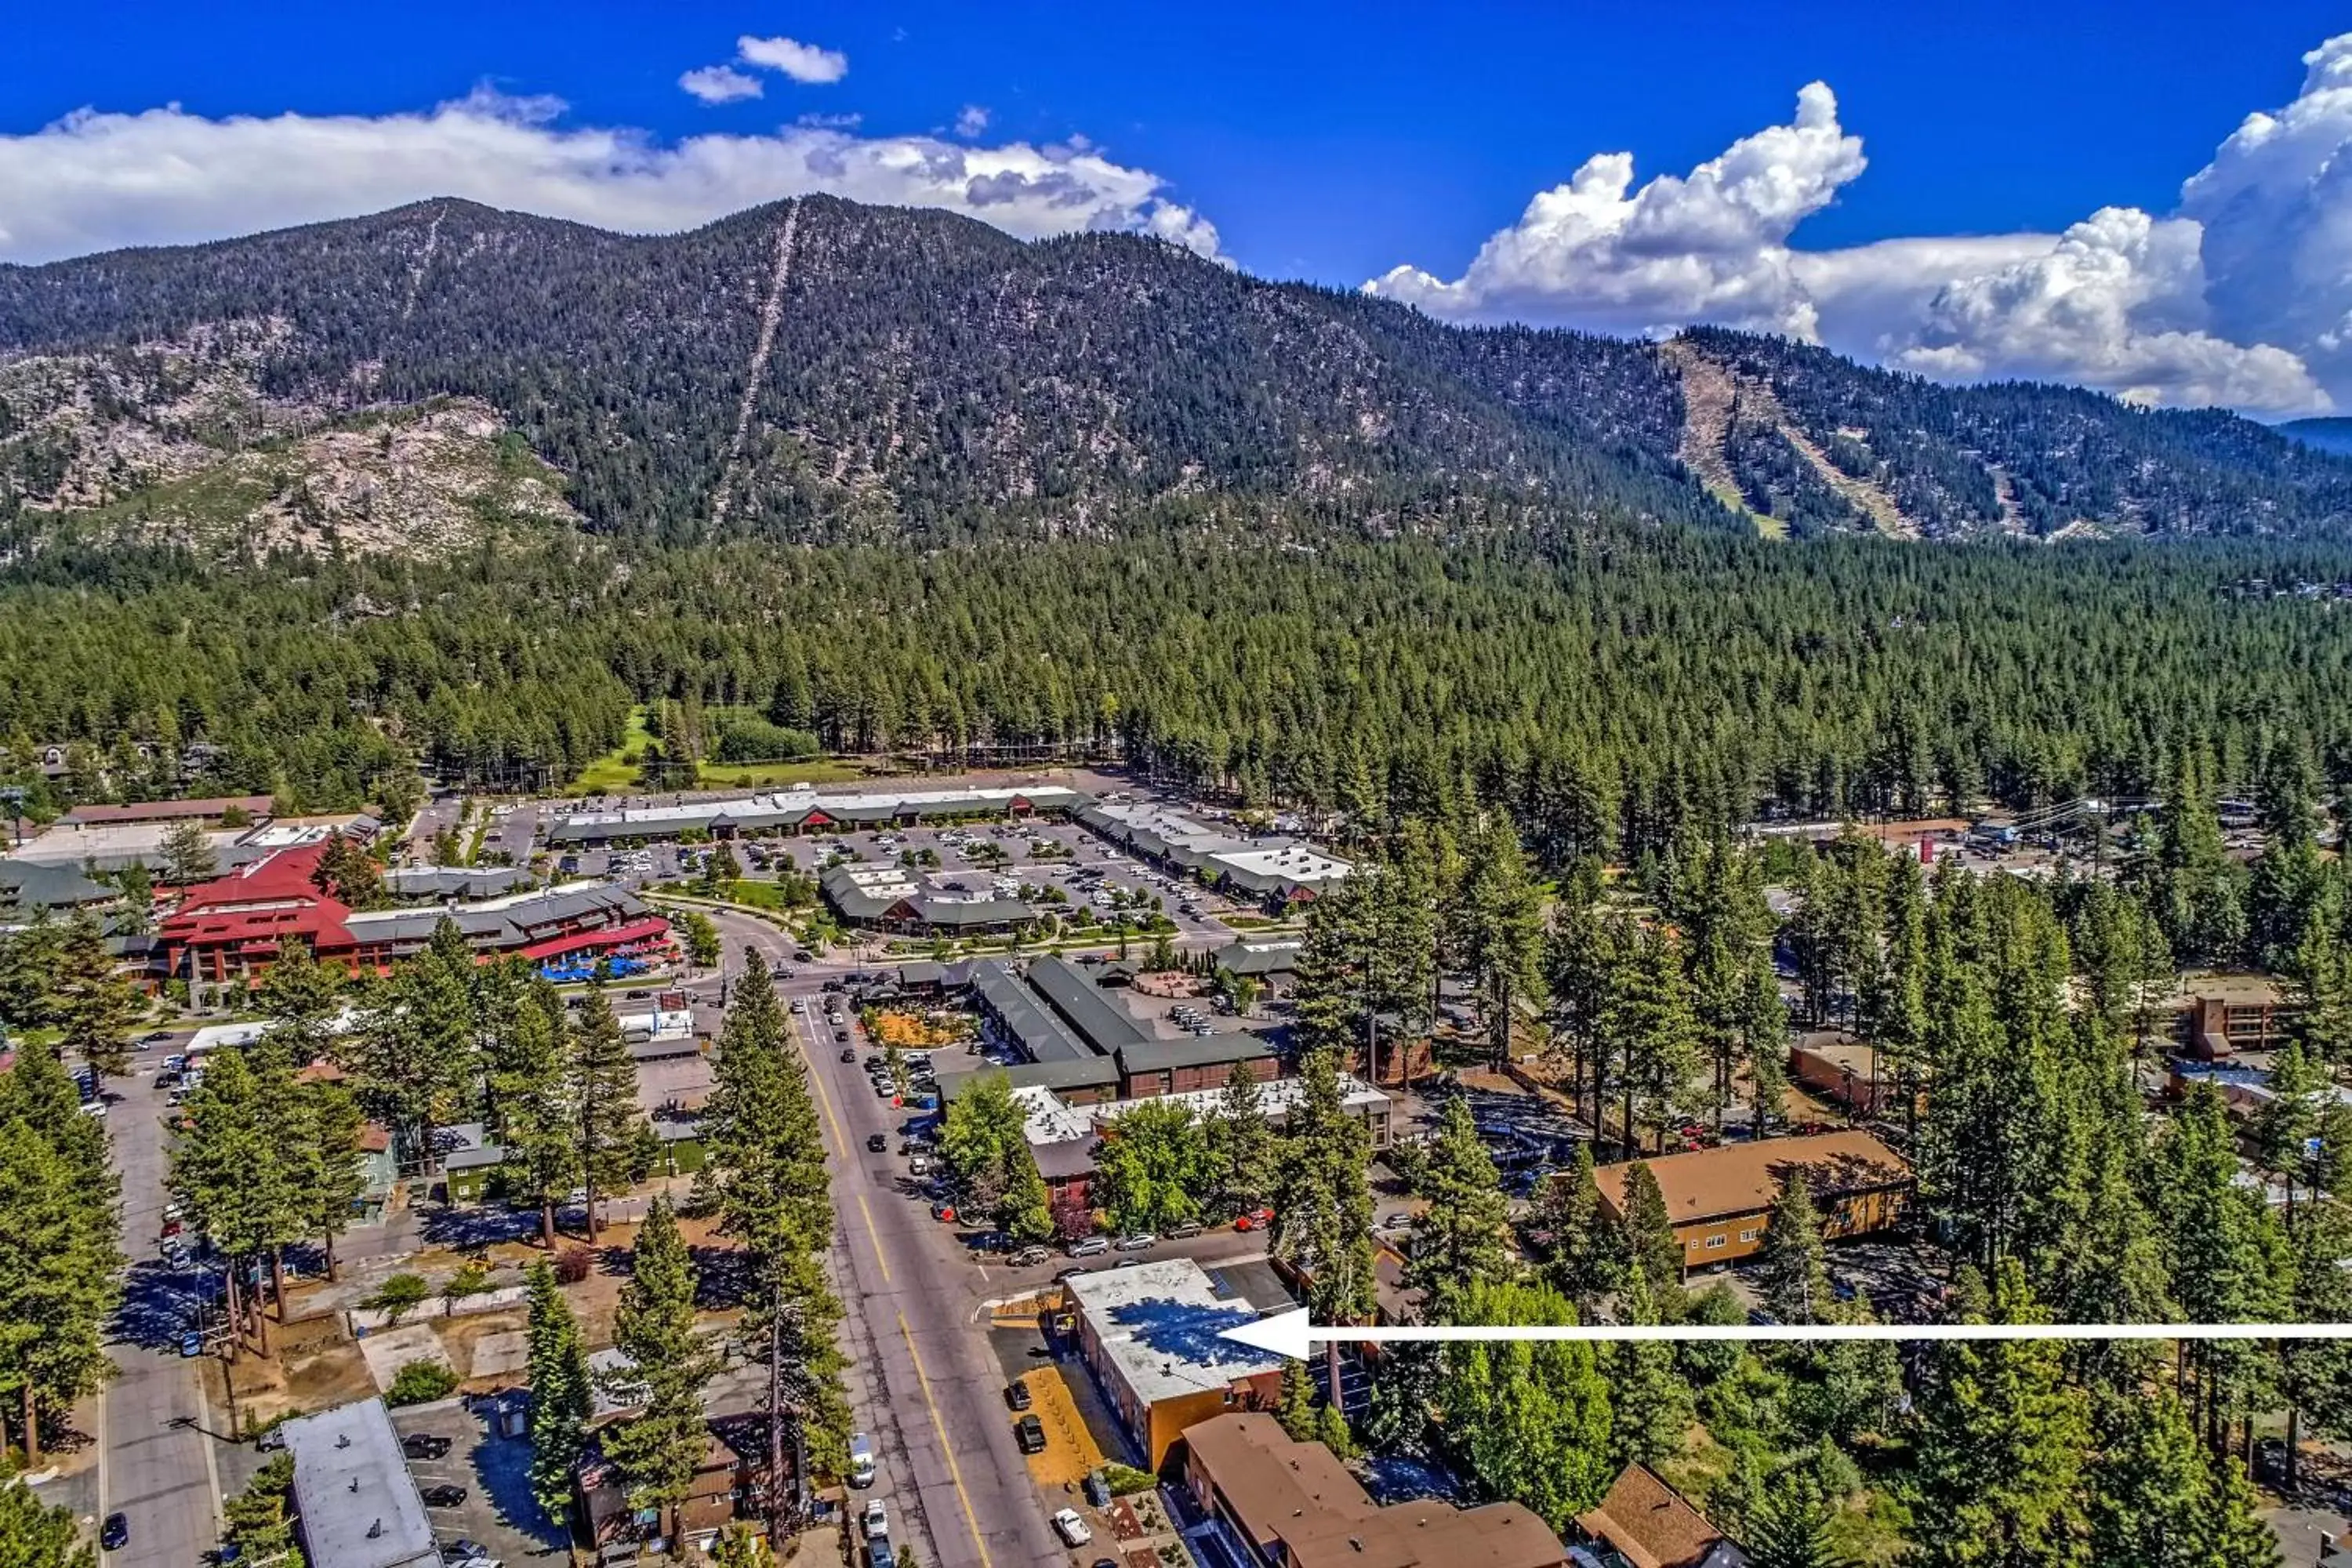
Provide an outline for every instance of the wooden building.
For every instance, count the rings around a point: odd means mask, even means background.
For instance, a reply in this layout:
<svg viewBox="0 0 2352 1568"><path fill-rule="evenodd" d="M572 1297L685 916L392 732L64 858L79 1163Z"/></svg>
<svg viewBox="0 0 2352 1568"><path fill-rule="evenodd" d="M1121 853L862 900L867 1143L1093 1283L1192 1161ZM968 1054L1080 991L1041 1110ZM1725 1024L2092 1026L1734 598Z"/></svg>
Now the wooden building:
<svg viewBox="0 0 2352 1568"><path fill-rule="evenodd" d="M1908 1203L1914 1178L1909 1164L1866 1131L1844 1131L1813 1137L1771 1139L1660 1157L1645 1162L1658 1183L1688 1268L1738 1260L1760 1251L1767 1219L1787 1179L1799 1170L1806 1173L1825 1236L1835 1239L1887 1229L1902 1219ZM1602 1206L1612 1218L1623 1218L1631 1162L1598 1168L1595 1176Z"/></svg>

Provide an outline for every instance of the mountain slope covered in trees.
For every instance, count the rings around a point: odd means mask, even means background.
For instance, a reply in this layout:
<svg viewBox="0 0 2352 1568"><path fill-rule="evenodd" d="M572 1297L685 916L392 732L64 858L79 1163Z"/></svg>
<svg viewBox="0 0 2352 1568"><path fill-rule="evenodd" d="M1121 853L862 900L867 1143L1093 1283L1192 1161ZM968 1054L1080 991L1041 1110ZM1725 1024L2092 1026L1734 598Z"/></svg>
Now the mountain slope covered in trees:
<svg viewBox="0 0 2352 1568"><path fill-rule="evenodd" d="M736 532L793 540L1119 532L1143 515L1178 515L1188 527L1310 535L1551 529L1612 517L1811 531L2343 535L2352 524L2352 467L2227 414L2147 414L2092 394L2027 385L1955 389L1862 368L1811 347L1721 331L1693 331L1669 348L1558 331L1449 328L1384 300L1252 279L1146 239L1103 234L1028 245L964 218L814 197L753 209L684 235L638 238L449 201L207 246L120 252L0 272L0 374L37 355L138 357L142 345L234 340L250 355L260 425L460 397L497 409L569 480L569 500L597 530L676 542ZM6 437L30 417L0 380L0 514L78 504L54 447ZM1685 383L1696 363L1732 391L1721 428L1694 444Z"/></svg>

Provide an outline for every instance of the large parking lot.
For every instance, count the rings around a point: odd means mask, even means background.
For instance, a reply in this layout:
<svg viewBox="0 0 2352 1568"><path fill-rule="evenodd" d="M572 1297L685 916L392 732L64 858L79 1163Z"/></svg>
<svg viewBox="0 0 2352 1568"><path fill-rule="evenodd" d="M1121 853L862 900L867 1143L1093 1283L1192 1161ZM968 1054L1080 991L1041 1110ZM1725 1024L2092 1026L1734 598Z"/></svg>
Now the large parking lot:
<svg viewBox="0 0 2352 1568"><path fill-rule="evenodd" d="M788 868L813 877L843 856L869 866L897 864L912 855L915 870L944 893L1017 895L1021 889L1059 889L1069 902L1058 908L1068 917L1090 907L1108 918L1114 892L1126 909L1148 909L1155 897L1183 936L1221 937L1230 933L1218 916L1254 910L1115 849L1078 825L1052 818L1019 823L989 823L742 840L730 847L747 876L772 878ZM651 844L632 849L579 851L577 876L615 879L635 885L694 877L710 847Z"/></svg>

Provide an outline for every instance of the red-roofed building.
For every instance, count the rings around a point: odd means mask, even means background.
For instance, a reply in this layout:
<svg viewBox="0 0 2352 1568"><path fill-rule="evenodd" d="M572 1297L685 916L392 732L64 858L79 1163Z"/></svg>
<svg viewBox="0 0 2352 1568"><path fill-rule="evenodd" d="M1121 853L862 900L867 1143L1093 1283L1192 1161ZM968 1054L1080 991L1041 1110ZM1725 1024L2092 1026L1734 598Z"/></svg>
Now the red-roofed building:
<svg viewBox="0 0 2352 1568"><path fill-rule="evenodd" d="M352 910L320 889L313 879L327 847L324 842L276 851L214 879L188 887L157 931L165 973L172 977L215 982L259 974L275 960L281 942L289 936L301 940L321 959L347 956L356 946L344 923Z"/></svg>

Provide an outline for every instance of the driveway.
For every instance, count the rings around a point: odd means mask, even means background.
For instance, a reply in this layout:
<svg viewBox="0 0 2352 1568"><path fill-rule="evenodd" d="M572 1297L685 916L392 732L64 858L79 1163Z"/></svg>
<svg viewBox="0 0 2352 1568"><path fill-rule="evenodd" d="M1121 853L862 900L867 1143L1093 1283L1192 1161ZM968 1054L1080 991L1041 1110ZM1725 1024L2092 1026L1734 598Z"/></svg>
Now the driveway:
<svg viewBox="0 0 2352 1568"><path fill-rule="evenodd" d="M422 1432L448 1439L451 1447L441 1459L410 1458L408 1468L421 1489L449 1483L466 1489L467 1496L459 1508L427 1510L438 1542L469 1538L486 1546L501 1563L570 1561L564 1532L546 1519L531 1494L529 1479L531 1452L526 1435L509 1437L495 1435L489 1416L475 1414L463 1400L452 1399L393 1410L393 1424L403 1437Z"/></svg>

